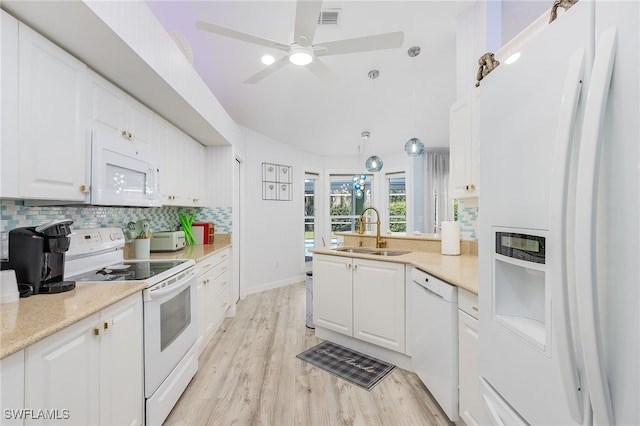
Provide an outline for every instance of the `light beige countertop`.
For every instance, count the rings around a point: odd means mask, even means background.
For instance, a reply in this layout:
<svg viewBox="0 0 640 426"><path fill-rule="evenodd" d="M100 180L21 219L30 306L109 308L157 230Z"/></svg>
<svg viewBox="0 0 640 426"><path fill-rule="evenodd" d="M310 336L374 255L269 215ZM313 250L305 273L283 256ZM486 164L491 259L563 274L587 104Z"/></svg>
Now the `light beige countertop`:
<svg viewBox="0 0 640 426"><path fill-rule="evenodd" d="M22 298L15 302L0 305L0 360L87 317L147 287L145 281L135 281L121 282L113 281L111 282L89 282L77 283L74 290L57 294L43 294ZM230 246L230 238L216 236L214 244L186 246L183 250L175 252L152 253L150 259L192 259L198 261Z"/></svg>
<svg viewBox="0 0 640 426"><path fill-rule="evenodd" d="M475 294L478 294L478 256L469 254L463 254L456 256L443 255L438 252L414 250L407 254L395 256L385 256L337 251L333 249L325 248L317 248L310 251L319 254L326 254L347 257L399 263L409 264L422 270L448 283L465 289ZM411 249L398 246L379 250L383 250ZM349 244L349 247L357 247L357 246Z"/></svg>
<svg viewBox="0 0 640 426"><path fill-rule="evenodd" d="M231 246L230 235L228 234L215 234L214 244L196 245L189 245L182 249L174 252L156 252L150 254L150 259L192 259L197 262L219 251ZM125 257L128 261L136 258L127 255L129 253L133 253L133 250L125 250Z"/></svg>
<svg viewBox="0 0 640 426"><path fill-rule="evenodd" d="M18 301L0 305L0 360L89 316L121 300L146 288L146 283L138 281L130 282L113 282L77 283L74 290L56 294L41 294L19 299Z"/></svg>

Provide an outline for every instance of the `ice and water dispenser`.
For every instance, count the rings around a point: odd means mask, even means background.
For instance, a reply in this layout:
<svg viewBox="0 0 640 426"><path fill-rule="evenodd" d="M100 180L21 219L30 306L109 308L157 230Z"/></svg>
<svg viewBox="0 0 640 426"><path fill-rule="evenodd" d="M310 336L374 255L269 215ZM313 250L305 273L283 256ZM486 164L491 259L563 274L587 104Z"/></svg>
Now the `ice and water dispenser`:
<svg viewBox="0 0 640 426"><path fill-rule="evenodd" d="M493 318L498 324L525 341L546 355L550 355L551 303L546 260L546 232L537 230L502 228L494 228L495 242L495 250L493 256Z"/></svg>

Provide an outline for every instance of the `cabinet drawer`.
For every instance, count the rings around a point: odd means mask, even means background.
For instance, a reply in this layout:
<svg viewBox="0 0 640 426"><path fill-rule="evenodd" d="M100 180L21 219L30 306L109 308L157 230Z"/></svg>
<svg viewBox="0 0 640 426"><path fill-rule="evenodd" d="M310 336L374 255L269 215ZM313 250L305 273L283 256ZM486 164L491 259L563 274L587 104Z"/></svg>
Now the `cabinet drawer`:
<svg viewBox="0 0 640 426"><path fill-rule="evenodd" d="M216 279L229 270L229 261L227 260L218 264L213 268L212 273L212 277Z"/></svg>
<svg viewBox="0 0 640 426"><path fill-rule="evenodd" d="M218 324L224 317L230 305L229 298L229 289L227 286L225 290L215 299L211 308L213 313L213 323Z"/></svg>
<svg viewBox="0 0 640 426"><path fill-rule="evenodd" d="M214 283L213 295L216 297L224 291L229 288L230 280L230 275L227 269L222 274L215 278Z"/></svg>
<svg viewBox="0 0 640 426"><path fill-rule="evenodd" d="M224 261L229 259L229 251L230 250L226 249L221 251L214 254L208 258L210 262L216 265Z"/></svg>
<svg viewBox="0 0 640 426"><path fill-rule="evenodd" d="M478 317L478 296L475 294L461 288L459 288L458 295L458 305L459 309L465 312L473 317L477 319Z"/></svg>
<svg viewBox="0 0 640 426"><path fill-rule="evenodd" d="M207 257L199 261L198 264L200 267L202 272L206 272L211 269L220 264L221 262L228 261L229 257L229 249L223 250Z"/></svg>

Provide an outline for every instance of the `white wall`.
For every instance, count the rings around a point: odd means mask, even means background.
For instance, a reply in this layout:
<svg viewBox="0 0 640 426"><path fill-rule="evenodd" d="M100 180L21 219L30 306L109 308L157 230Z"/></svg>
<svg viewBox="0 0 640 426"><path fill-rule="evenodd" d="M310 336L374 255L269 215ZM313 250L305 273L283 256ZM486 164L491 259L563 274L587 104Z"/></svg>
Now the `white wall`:
<svg viewBox="0 0 640 426"><path fill-rule="evenodd" d="M304 167L320 167L322 162L321 158L295 149L246 128L242 128L245 146L243 152L237 152L244 160L245 185L243 213L244 219L241 242L245 256L244 266L243 294L248 294L297 282L304 281ZM293 174L293 196L291 201L262 200L262 162L292 166Z"/></svg>
<svg viewBox="0 0 640 426"><path fill-rule="evenodd" d="M316 220L316 232L330 242L326 205L322 203L327 197L326 188L329 173L360 173L364 171L364 159L356 156L323 157L298 150L246 128L242 128L243 143L236 146L235 155L243 161L245 185L242 213L244 219L241 242L244 257L243 278L243 295L259 292L268 289L303 281L305 269L304 260L304 172L318 173L319 179L317 191L318 213ZM262 200L262 162L287 165L293 167L293 201ZM406 171L407 184L410 190L412 179L411 166L414 161L403 153L403 143L399 143L397 153L383 156L384 165L383 170L375 174L376 183L374 195L374 205L381 207L384 199L384 174L389 172ZM219 188L221 195L229 192L223 188ZM222 149L216 149L219 155ZM387 228L383 225L383 233Z"/></svg>

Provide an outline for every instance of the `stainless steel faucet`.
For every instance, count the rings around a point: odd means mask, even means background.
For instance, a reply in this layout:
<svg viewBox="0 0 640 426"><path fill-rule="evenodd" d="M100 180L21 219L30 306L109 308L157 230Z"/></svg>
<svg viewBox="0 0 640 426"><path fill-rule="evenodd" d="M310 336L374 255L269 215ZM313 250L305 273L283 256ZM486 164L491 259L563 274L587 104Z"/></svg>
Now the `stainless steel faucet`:
<svg viewBox="0 0 640 426"><path fill-rule="evenodd" d="M358 231L359 234L364 234L365 230L365 224L376 224L377 228L376 229L376 248L381 248L386 246L386 241L382 241L380 234L380 228L381 224L379 211L375 207L371 206L364 209L361 214L359 218L359 222ZM373 210L376 214L376 222L366 221L365 214L369 210Z"/></svg>

